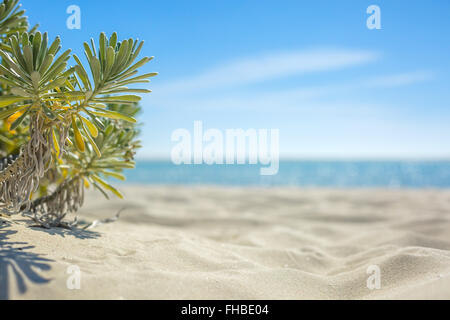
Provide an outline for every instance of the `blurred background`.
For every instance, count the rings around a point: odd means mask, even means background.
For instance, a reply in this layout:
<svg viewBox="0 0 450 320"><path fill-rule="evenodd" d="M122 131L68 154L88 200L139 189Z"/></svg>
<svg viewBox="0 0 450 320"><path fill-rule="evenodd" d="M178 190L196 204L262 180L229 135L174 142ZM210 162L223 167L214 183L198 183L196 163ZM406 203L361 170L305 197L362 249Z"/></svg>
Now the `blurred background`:
<svg viewBox="0 0 450 320"><path fill-rule="evenodd" d="M350 187L450 187L450 19L450 2L445 0L425 1L255 1L79 1L21 0L32 25L39 22L41 31L48 31L51 39L60 34L63 40L62 45L83 57L82 43L104 31L108 35L117 30L120 38L138 37L146 41L142 54L156 58L141 71L161 73L148 86L154 92L143 97L141 114L143 147L138 156L137 169L128 172L128 183L178 184L275 185ZM280 172L273 176L259 176L259 165L175 165L170 162L172 132L180 127L193 131L194 120L203 120L204 129L213 128L224 130L232 128L280 129ZM66 22L70 14L66 10L71 5L78 5L81 11L81 29L67 29ZM368 29L366 21L371 15L365 11L371 4L380 7L381 29Z"/></svg>

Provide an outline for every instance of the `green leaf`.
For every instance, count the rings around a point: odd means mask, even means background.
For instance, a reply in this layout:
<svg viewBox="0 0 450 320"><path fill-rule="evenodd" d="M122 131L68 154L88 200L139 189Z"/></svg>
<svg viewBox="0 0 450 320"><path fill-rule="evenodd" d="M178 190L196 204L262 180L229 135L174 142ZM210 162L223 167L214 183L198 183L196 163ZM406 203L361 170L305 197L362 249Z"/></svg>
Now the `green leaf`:
<svg viewBox="0 0 450 320"><path fill-rule="evenodd" d="M23 79L29 79L29 77L25 70L12 59L11 56L2 50L0 50L0 56L4 59L2 60L6 63L5 66L7 65L9 67L17 74ZM26 62L25 64L25 69L27 69Z"/></svg>
<svg viewBox="0 0 450 320"><path fill-rule="evenodd" d="M48 38L48 34L45 32L42 39L38 55L36 65L36 70L39 70L45 57L47 54Z"/></svg>
<svg viewBox="0 0 450 320"><path fill-rule="evenodd" d="M105 128L105 125L94 115L90 112L87 113L91 116L92 121L95 122L96 126L102 130L106 129ZM100 138L100 133L99 136Z"/></svg>
<svg viewBox="0 0 450 320"><path fill-rule="evenodd" d="M30 93L20 87L14 87L10 89L10 92L15 95L18 96L26 97L30 97L31 96Z"/></svg>
<svg viewBox="0 0 450 320"><path fill-rule="evenodd" d="M130 59L129 64L130 64L136 59L140 52L143 46L144 42L145 41L141 41L138 47L134 52ZM153 59L155 57L151 57L150 56L149 61Z"/></svg>
<svg viewBox="0 0 450 320"><path fill-rule="evenodd" d="M38 57L41 46L42 36L40 32L39 31L35 33L33 40L33 63L35 67L38 61Z"/></svg>
<svg viewBox="0 0 450 320"><path fill-rule="evenodd" d="M57 37L56 37L54 41L48 50L48 54L53 54L51 55L55 56L57 52L58 52L60 47L60 43L61 41L59 36Z"/></svg>
<svg viewBox="0 0 450 320"><path fill-rule="evenodd" d="M98 130L96 126L94 124L84 117L80 115L78 115L81 120L88 129L92 137L96 138L98 135Z"/></svg>
<svg viewBox="0 0 450 320"><path fill-rule="evenodd" d="M15 130L22 122L26 117L31 109L31 107L27 107L29 108L17 119L11 124L10 130Z"/></svg>
<svg viewBox="0 0 450 320"><path fill-rule="evenodd" d="M31 78L34 89L37 90L39 87L39 82L41 79L41 77L39 73L40 72L34 71L31 74Z"/></svg>
<svg viewBox="0 0 450 320"><path fill-rule="evenodd" d="M0 83L6 84L12 87L19 86L17 87L22 87L23 85L23 83L21 83L15 79L13 78L7 78L3 75L0 75Z"/></svg>
<svg viewBox="0 0 450 320"><path fill-rule="evenodd" d="M120 180L125 181L126 179L126 178L123 174L116 172L114 172L103 170L100 171L106 176L110 176Z"/></svg>
<svg viewBox="0 0 450 320"><path fill-rule="evenodd" d="M17 112L20 111L30 105L24 105L22 106L16 106L12 108L0 111L0 119L4 119Z"/></svg>
<svg viewBox="0 0 450 320"><path fill-rule="evenodd" d="M101 186L94 181L92 181L92 183L96 189L98 189L105 197L105 198L109 200L109 196L108 195L101 187Z"/></svg>
<svg viewBox="0 0 450 320"><path fill-rule="evenodd" d="M25 86L29 86L29 83L27 82L22 78L15 72L14 72L8 68L7 68L3 65L0 64L0 73L5 76L9 78L11 78L18 82L23 84Z"/></svg>
<svg viewBox="0 0 450 320"><path fill-rule="evenodd" d="M132 78L118 82L116 85L121 86L126 85L132 83L144 83L149 81L146 79L157 75L159 74L157 72L153 72L151 73L143 74L143 75Z"/></svg>
<svg viewBox="0 0 450 320"><path fill-rule="evenodd" d="M110 71L111 71L114 64L115 58L115 52L114 50L110 45L107 49L106 65L106 69L105 70L107 75L109 75Z"/></svg>
<svg viewBox="0 0 450 320"><path fill-rule="evenodd" d="M65 61L62 65L61 63L57 68L50 68L50 69L45 76L41 79L40 84L44 84L53 79L57 77L66 69L67 64Z"/></svg>
<svg viewBox="0 0 450 320"><path fill-rule="evenodd" d="M92 52L87 42L84 42L83 45L85 49L85 54L88 60L89 63L90 61L93 56Z"/></svg>
<svg viewBox="0 0 450 320"><path fill-rule="evenodd" d="M84 152L85 150L85 144L82 136L76 123L75 117L73 115L72 117L72 126L74 130L74 134L75 142L77 148L80 152Z"/></svg>
<svg viewBox="0 0 450 320"><path fill-rule="evenodd" d="M97 56L97 55L94 39L92 38L90 39L91 43L91 44L93 56Z"/></svg>
<svg viewBox="0 0 450 320"><path fill-rule="evenodd" d="M94 82L96 89L99 85L101 80L101 67L99 59L97 57L93 57L91 63L91 69L94 81Z"/></svg>
<svg viewBox="0 0 450 320"><path fill-rule="evenodd" d="M84 86L84 88L88 90L91 89L91 85L89 79L83 66L78 64L78 65L75 66L75 70L78 76L82 82Z"/></svg>
<svg viewBox="0 0 450 320"><path fill-rule="evenodd" d="M29 45L29 36L27 32L23 32L21 37L22 45L23 47Z"/></svg>
<svg viewBox="0 0 450 320"><path fill-rule="evenodd" d="M117 168L130 169L135 168L135 162L131 161L122 161L110 159L106 159L104 160L100 159L100 160L96 162L96 167L103 168L110 168L112 167Z"/></svg>
<svg viewBox="0 0 450 320"><path fill-rule="evenodd" d="M71 49L67 50L58 57L47 71L48 74L55 74L55 70L59 70L59 72L58 73L65 69L60 69L61 65L67 65L67 63L66 63L70 56L71 50L69 50ZM51 76L49 79L46 74L47 81L51 79Z"/></svg>
<svg viewBox="0 0 450 320"><path fill-rule="evenodd" d="M121 44L119 51L116 57L115 63L112 71L114 75L115 74L118 73L122 71L122 67L124 63L128 58L126 55L128 51L128 40L124 40Z"/></svg>
<svg viewBox="0 0 450 320"><path fill-rule="evenodd" d="M147 63L152 60L153 57L145 57L143 58L132 66L126 71L127 73L135 70L141 67Z"/></svg>
<svg viewBox="0 0 450 320"><path fill-rule="evenodd" d="M58 140L55 133L54 129L52 128L51 130L52 134L53 146L54 144L55 151L57 156L59 157L60 153L60 148Z"/></svg>
<svg viewBox="0 0 450 320"><path fill-rule="evenodd" d="M120 120L122 120L134 123L136 122L136 119L127 116L117 112L109 110L104 110L101 112L95 111L91 111L91 113L97 116L113 119Z"/></svg>
<svg viewBox="0 0 450 320"><path fill-rule="evenodd" d="M16 36L14 36L10 38L10 43L13 53L16 58L18 62L25 71L26 68L26 64L23 56L21 50L20 46L19 41Z"/></svg>
<svg viewBox="0 0 450 320"><path fill-rule="evenodd" d="M41 106L43 110L45 115L51 120L57 119L56 118L56 114L51 110L43 103L42 105L41 103Z"/></svg>
<svg viewBox="0 0 450 320"><path fill-rule="evenodd" d="M60 98L64 100L70 101L83 100L85 97L85 93L80 91L68 91L59 93L54 92L45 94L41 97L46 98L50 98L52 97L56 98Z"/></svg>
<svg viewBox="0 0 450 320"><path fill-rule="evenodd" d="M54 80L50 82L43 88L42 87L42 91L46 92L47 91L54 89L54 88L63 86L65 84L67 77L63 74L61 77ZM70 71L72 70L67 70Z"/></svg>
<svg viewBox="0 0 450 320"><path fill-rule="evenodd" d="M105 33L102 32L100 35L99 44L100 48L99 53L99 58L102 68L103 71L105 71L106 63L106 55L107 41Z"/></svg>
<svg viewBox="0 0 450 320"><path fill-rule="evenodd" d="M27 97L8 96L0 96L0 108L8 106L14 103L20 102L23 101L31 99Z"/></svg>
<svg viewBox="0 0 450 320"><path fill-rule="evenodd" d="M32 45L27 45L23 47L23 52L25 60L27 67L28 73L32 73L34 69L33 54L33 50L31 46Z"/></svg>
<svg viewBox="0 0 450 320"><path fill-rule="evenodd" d="M120 96L111 96L103 97L96 99L96 101L101 100L103 101L101 102L115 102L119 101L121 102L125 101L130 102L139 102L141 99L141 97L136 95L122 95Z"/></svg>
<svg viewBox="0 0 450 320"><path fill-rule="evenodd" d="M112 47L114 49L116 48L117 42L117 34L115 31L111 36L109 40L109 44L108 45Z"/></svg>
<svg viewBox="0 0 450 320"><path fill-rule="evenodd" d="M135 89L123 88L120 88L112 90L101 92L105 94L123 93L148 93L152 92L151 90L147 89Z"/></svg>
<svg viewBox="0 0 450 320"><path fill-rule="evenodd" d="M101 152L98 147L93 138L88 134L87 133L87 137L90 142L90 144L93 148L95 152L99 158L102 156Z"/></svg>
<svg viewBox="0 0 450 320"><path fill-rule="evenodd" d="M39 72L42 76L43 75L45 74L52 63L54 58L54 55L52 54L47 54L44 59L42 63L39 68Z"/></svg>
<svg viewBox="0 0 450 320"><path fill-rule="evenodd" d="M89 131L87 130L85 125L84 125L83 121L81 121L82 127L85 133L86 133L86 137L87 137L90 143L90 144L93 148L98 157L100 158L102 155L97 145L91 136Z"/></svg>

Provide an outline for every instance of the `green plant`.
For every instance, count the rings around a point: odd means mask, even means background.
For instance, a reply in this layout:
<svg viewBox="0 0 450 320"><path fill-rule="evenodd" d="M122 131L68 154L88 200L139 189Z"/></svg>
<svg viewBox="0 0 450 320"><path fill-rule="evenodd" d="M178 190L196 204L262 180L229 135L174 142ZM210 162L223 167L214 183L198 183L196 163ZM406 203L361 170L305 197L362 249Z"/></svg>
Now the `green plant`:
<svg viewBox="0 0 450 320"><path fill-rule="evenodd" d="M104 179L108 177L124 179L121 170L134 167L133 154L138 147L136 121L134 117L139 110L137 103L141 99L137 94L151 92L146 89L135 89L134 85L148 82L156 73L138 74L138 69L152 59L148 57L137 59L144 43L133 39L119 41L116 32L108 38L104 33L100 34L98 47L92 38L89 44L84 42L84 51L89 67L85 67L78 56L67 50L61 53L61 41L59 37L50 43L47 33L42 34L34 28L28 32L28 24L17 4L18 0L4 0L0 8L1 56L0 73L1 94L0 99L0 143L4 155L9 154L0 165L0 199L4 212L11 213L23 212L45 227L64 225L62 221L68 212L74 212L83 204L84 187L92 186L107 195L109 191L121 198L120 193ZM73 67L68 65L73 57Z"/></svg>

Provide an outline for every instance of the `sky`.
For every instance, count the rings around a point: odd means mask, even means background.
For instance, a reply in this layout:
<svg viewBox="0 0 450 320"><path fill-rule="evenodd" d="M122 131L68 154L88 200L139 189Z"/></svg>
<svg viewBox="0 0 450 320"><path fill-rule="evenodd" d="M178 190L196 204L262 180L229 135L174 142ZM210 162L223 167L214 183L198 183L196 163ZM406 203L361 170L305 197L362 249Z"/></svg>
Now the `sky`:
<svg viewBox="0 0 450 320"><path fill-rule="evenodd" d="M32 24L39 23L39 31L48 31L50 38L61 35L63 48L71 48L79 56L83 55L82 44L92 37L97 40L100 32L110 33L117 31L120 39L138 38L146 41L141 56L155 56L154 60L142 68L142 72L160 72L146 87L153 90L140 101L144 111L140 116L143 146L138 155L142 158L169 158L172 147L171 135L174 130L184 128L193 131L194 121L201 120L205 129L212 128L223 130L236 128L279 129L280 157L290 158L450 158L450 0L418 1L330 1L262 1L137 1L21 0ZM66 11L71 4L81 8L81 29L68 29L65 24L70 15ZM366 11L370 5L378 5L381 13L381 29L368 29L366 23L370 15Z"/></svg>

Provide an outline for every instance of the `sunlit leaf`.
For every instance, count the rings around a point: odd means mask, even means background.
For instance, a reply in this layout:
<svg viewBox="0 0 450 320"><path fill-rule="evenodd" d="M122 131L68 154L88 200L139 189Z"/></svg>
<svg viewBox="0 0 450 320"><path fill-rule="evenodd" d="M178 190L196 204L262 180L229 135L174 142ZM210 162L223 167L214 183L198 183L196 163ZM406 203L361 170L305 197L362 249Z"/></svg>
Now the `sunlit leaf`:
<svg viewBox="0 0 450 320"><path fill-rule="evenodd" d="M84 140L82 136L76 123L76 120L74 116L72 116L72 125L74 132L75 143L77 148L80 152L84 152L85 150L85 145Z"/></svg>
<svg viewBox="0 0 450 320"><path fill-rule="evenodd" d="M92 114L102 117L119 120L123 120L134 123L136 122L136 119L133 118L114 111L106 110L105 110L101 112L99 111L91 111Z"/></svg>
<svg viewBox="0 0 450 320"><path fill-rule="evenodd" d="M9 96L0 96L0 107L5 107L15 103L24 101L30 99L27 97Z"/></svg>
<svg viewBox="0 0 450 320"><path fill-rule="evenodd" d="M30 106L20 117L11 124L10 130L15 130L22 122L25 119L29 112L31 108Z"/></svg>
<svg viewBox="0 0 450 320"><path fill-rule="evenodd" d="M79 117L84 124L87 128L92 136L92 137L96 138L98 135L98 130L96 126L94 124L84 117L80 115L79 116Z"/></svg>
<svg viewBox="0 0 450 320"><path fill-rule="evenodd" d="M92 175L92 179L93 179L99 184L103 187L112 192L117 196L122 199L123 199L123 196L119 191L109 184L96 175Z"/></svg>

